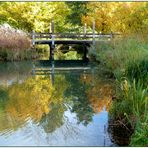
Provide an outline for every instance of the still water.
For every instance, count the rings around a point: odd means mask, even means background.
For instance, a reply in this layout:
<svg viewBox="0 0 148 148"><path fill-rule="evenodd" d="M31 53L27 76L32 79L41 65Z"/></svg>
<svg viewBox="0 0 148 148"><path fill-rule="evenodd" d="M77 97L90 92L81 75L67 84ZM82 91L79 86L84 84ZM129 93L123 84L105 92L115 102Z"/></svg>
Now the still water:
<svg viewBox="0 0 148 148"><path fill-rule="evenodd" d="M110 137L107 130L108 126L108 112L111 101L112 91L113 93L112 81L101 77L98 68L94 66L80 67L75 67L73 70L69 69L63 69L61 68L56 70L52 73L49 72L48 66L42 67L39 63L28 61L29 62L0 63L0 146L115 146L115 144L111 142Z"/></svg>

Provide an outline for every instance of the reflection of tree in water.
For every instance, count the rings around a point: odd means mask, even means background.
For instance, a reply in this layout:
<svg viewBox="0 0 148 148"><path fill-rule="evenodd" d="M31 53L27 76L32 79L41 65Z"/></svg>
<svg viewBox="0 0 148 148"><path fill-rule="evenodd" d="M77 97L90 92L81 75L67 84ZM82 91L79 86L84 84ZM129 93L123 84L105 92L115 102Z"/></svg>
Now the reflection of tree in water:
<svg viewBox="0 0 148 148"><path fill-rule="evenodd" d="M15 130L22 125L25 124L28 119L32 119L34 122L38 122L44 129L47 133L52 132L57 128L64 124L65 120L63 116L66 109L65 105L70 104L72 112L76 113L78 123L81 123L85 125L92 121L92 117L94 112L99 112L106 103L108 102L103 99L107 98L110 93L110 88L106 85L102 85L104 84L99 81L97 79L92 87L92 76L88 74L88 75L80 73L69 73L65 75L57 75L55 79L55 83L53 87L49 76L38 76L27 78L23 83L16 82L11 85L7 86L0 86L0 131L9 130Z"/></svg>
<svg viewBox="0 0 148 148"><path fill-rule="evenodd" d="M9 96L9 91L8 93L9 88L15 86L13 85L9 87L7 86L10 85L14 82L20 80L20 82L25 80L31 71L32 67L32 62L30 61L26 62L26 61L24 62L1 62L0 65L0 131L2 131L6 130L11 129L15 130L16 129L24 123L25 122L19 121L17 121L13 119L7 111L7 104L14 99ZM17 97L17 93L16 92L15 97Z"/></svg>
<svg viewBox="0 0 148 148"><path fill-rule="evenodd" d="M38 122L41 118L43 114L47 114L51 109L48 106L48 105L52 100L52 94L54 90L52 87L51 83L48 78L41 76L37 76L33 78L28 78L27 80L20 84L16 83L8 87L9 100L6 107L6 110L9 114L14 119L18 121L25 121L27 117L29 117L35 121L37 121Z"/></svg>
<svg viewBox="0 0 148 148"><path fill-rule="evenodd" d="M6 105L8 101L8 94L6 90L6 87L5 86L1 86L0 89L0 131L2 131L7 130L10 126L11 128L11 124L7 115L5 111ZM15 129L15 125L13 128Z"/></svg>
<svg viewBox="0 0 148 148"><path fill-rule="evenodd" d="M52 107L51 111L47 114L43 116L40 122L40 123L43 127L46 133L50 133L54 131L62 125L64 124L63 117L63 116L65 109L63 106L63 103L62 105L60 101L59 104L56 104L52 105Z"/></svg>
<svg viewBox="0 0 148 148"><path fill-rule="evenodd" d="M106 80L105 81L104 77L102 81L101 77L96 74L95 77L95 81L93 81L93 86L89 88L87 92L87 96L94 111L95 112L97 113L103 110L104 106L108 112L111 103L113 92L113 86L112 81ZM86 83L87 84L92 84L92 79L91 75L87 74L86 76L85 74L85 79L81 75L81 81Z"/></svg>
<svg viewBox="0 0 148 148"><path fill-rule="evenodd" d="M58 75L55 79L55 84L54 86L55 90L54 90L52 98L54 101L50 104L51 110L48 114L44 115L41 120L40 123L43 127L46 133L48 133L52 132L62 125L64 124L63 118L64 112L66 109L66 107L64 105L63 94L66 88L67 88L67 84L64 78L65 77L59 76Z"/></svg>
<svg viewBox="0 0 148 148"><path fill-rule="evenodd" d="M23 82L21 84L17 82L7 87L7 86L0 87L0 95L2 98L0 100L2 103L0 105L0 129L1 131L6 130L15 130L22 125L25 124L28 119L28 118L33 120L35 122L39 122L43 116L44 116L52 111L52 113L58 114L57 119L56 116L54 120L61 120L63 115L64 110L62 107L62 103L63 99L62 95L64 90L67 84L63 84L60 88L58 87L53 87L51 83L50 78L47 76L36 76L27 79ZM58 78L59 83L63 83L60 81L64 81L64 79L63 78ZM55 108L56 104L60 104L59 106ZM52 105L53 103L53 109L52 107L51 103Z"/></svg>
<svg viewBox="0 0 148 148"><path fill-rule="evenodd" d="M90 85L85 83L85 82L80 81L80 78L81 74L79 73L75 73L73 74L71 73L66 75L66 79L69 83L69 86L65 92L65 96L67 97L71 96L72 98L72 107L71 111L75 113L76 113L77 119L79 120L78 123L84 123L82 124L87 125L90 121L91 123L93 114L94 113L89 101L86 93L90 86Z"/></svg>

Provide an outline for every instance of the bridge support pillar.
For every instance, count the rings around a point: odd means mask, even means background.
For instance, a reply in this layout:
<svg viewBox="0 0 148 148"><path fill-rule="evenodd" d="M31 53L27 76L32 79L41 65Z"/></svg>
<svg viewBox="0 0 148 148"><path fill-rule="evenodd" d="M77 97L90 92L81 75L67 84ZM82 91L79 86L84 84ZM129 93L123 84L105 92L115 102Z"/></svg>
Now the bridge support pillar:
<svg viewBox="0 0 148 148"><path fill-rule="evenodd" d="M49 43L50 50L50 54L49 59L50 61L54 61L54 47L50 44Z"/></svg>
<svg viewBox="0 0 148 148"><path fill-rule="evenodd" d="M83 53L84 51L83 59L84 61L88 61L87 54L88 52L87 47L84 43L83 45Z"/></svg>

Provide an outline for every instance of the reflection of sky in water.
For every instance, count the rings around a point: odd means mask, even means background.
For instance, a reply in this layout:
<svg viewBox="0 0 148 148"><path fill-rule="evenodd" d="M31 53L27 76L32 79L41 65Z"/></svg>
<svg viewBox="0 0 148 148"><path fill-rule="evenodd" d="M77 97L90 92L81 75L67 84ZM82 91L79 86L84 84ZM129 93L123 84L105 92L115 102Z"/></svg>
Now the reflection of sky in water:
<svg viewBox="0 0 148 148"><path fill-rule="evenodd" d="M16 131L12 133L8 133L0 136L0 145L3 146L5 145L10 146L8 145L15 146L32 146L36 145L41 146L109 146L112 144L108 136L104 131L104 125L107 125L107 122L108 114L105 110L93 116L93 121L86 126L82 124L77 125L77 120L75 114L76 113L71 113L70 111L66 111L64 114L65 118L65 122L61 127L56 129L53 133L46 133L42 127L38 124L33 124L32 120L28 120L26 124L23 128L20 128Z"/></svg>

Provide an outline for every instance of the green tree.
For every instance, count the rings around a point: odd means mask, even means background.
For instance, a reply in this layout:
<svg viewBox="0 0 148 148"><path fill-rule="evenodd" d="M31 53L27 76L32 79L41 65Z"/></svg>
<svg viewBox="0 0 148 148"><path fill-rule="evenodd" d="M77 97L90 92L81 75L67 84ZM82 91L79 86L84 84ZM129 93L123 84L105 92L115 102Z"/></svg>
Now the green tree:
<svg viewBox="0 0 148 148"><path fill-rule="evenodd" d="M82 25L81 19L84 14L85 16L88 12L87 5L88 2L65 2L68 6L70 10L70 14L67 16L67 20L68 22L73 24L74 25Z"/></svg>
<svg viewBox="0 0 148 148"><path fill-rule="evenodd" d="M30 32L31 31L33 30L38 31L49 31L50 23L52 19L54 19L56 24L55 27L56 31L60 31L64 30L65 27L66 29L65 23L65 19L69 11L66 4L63 2L3 2L0 6L0 24L7 22L9 24L16 28L19 28Z"/></svg>

